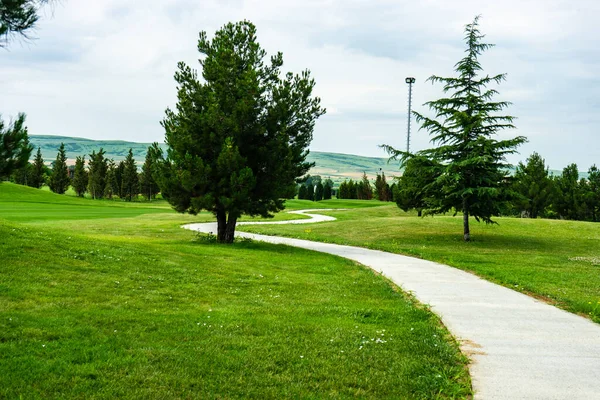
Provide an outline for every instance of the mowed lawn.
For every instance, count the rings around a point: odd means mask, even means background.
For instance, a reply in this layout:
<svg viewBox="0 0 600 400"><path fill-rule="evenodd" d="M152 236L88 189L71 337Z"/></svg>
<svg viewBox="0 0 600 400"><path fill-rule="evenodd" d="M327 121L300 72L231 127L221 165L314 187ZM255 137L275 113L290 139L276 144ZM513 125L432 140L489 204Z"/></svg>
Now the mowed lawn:
<svg viewBox="0 0 600 400"><path fill-rule="evenodd" d="M337 217L338 221L305 226L245 226L241 228L246 231L295 237L312 240L352 245L409 255L442 263L472 272L484 278L544 300L572 312L586 316L600 323L600 224L575 221L509 218L497 218L498 225L487 225L471 220L472 243L465 243L462 239L462 217L442 216L419 218L413 213L404 213L394 205L386 205L381 207L322 212ZM335 199L327 206L335 209ZM344 208L348 208L347 200L342 202Z"/></svg>
<svg viewBox="0 0 600 400"><path fill-rule="evenodd" d="M294 248L244 241L229 246L213 244L179 226L184 223L213 220L210 214L192 216L175 214L165 203L131 203L79 199L3 183L0 187L0 398L245 398L268 399L297 398L469 398L471 391L465 357L437 317L377 274L348 260Z"/></svg>

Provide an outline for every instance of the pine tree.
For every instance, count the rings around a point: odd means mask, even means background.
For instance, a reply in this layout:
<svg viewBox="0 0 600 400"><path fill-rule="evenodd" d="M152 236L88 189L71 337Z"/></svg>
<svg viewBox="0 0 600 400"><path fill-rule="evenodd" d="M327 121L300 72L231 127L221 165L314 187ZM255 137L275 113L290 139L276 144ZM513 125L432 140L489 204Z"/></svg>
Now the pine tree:
<svg viewBox="0 0 600 400"><path fill-rule="evenodd" d="M119 191L116 176L116 166L114 160L110 159L108 162L107 172L105 181L104 198L112 199L114 195L118 195Z"/></svg>
<svg viewBox="0 0 600 400"><path fill-rule="evenodd" d="M65 150L64 143L61 143L58 151L56 160L53 164L52 171L49 182L50 189L55 193L60 194L64 194L69 187L70 181L68 174L68 168L66 162L67 159Z"/></svg>
<svg viewBox="0 0 600 400"><path fill-rule="evenodd" d="M594 223L600 221L600 170L595 166L597 165L592 165L588 171L588 189L585 195L585 200L589 210L591 214L591 219Z"/></svg>
<svg viewBox="0 0 600 400"><path fill-rule="evenodd" d="M77 156L76 159L74 175L73 182L72 181L73 188L76 193L78 197L83 197L87 189L88 183L88 174L85 168L85 156Z"/></svg>
<svg viewBox="0 0 600 400"><path fill-rule="evenodd" d="M398 180L395 195L395 202L399 208L406 212L412 209L417 210L418 216L422 216L422 211L427 208L429 203L435 195L434 191L434 184L439 175L439 168L434 168L434 164L429 158L416 156L407 160L404 165L404 170L402 175Z"/></svg>
<svg viewBox="0 0 600 400"><path fill-rule="evenodd" d="M314 201L315 199L314 187L312 184L308 184L310 185L307 185L306 199L309 200Z"/></svg>
<svg viewBox="0 0 600 400"><path fill-rule="evenodd" d="M122 190L123 198L127 201L131 201L134 197L138 195L139 191L139 182L136 163L134 159L131 147L125 160L125 168L123 173L122 184Z"/></svg>
<svg viewBox="0 0 600 400"><path fill-rule="evenodd" d="M552 181L549 176L549 171L544 159L537 153L534 152L526 161L526 165L520 162L517 166L514 177L513 190L520 195L513 203L518 207L520 211L524 211L531 218L536 218L545 214L546 209L550 204L553 188Z"/></svg>
<svg viewBox="0 0 600 400"><path fill-rule="evenodd" d="M327 179L325 182L323 190L323 200L330 200L332 197L333 181L330 180L332 179Z"/></svg>
<svg viewBox="0 0 600 400"><path fill-rule="evenodd" d="M0 182L5 179L9 178L13 172L27 165L33 148L29 143L27 128L25 126L25 114L20 113L14 122L10 123L6 126L2 118L0 118Z"/></svg>
<svg viewBox="0 0 600 400"><path fill-rule="evenodd" d="M443 98L425 103L436 116L431 119L415 111L416 121L433 136L431 141L436 147L418 152L417 155L431 159L434 168L439 169L439 175L431 191L434 195L426 210L426 214L439 214L457 210L463 213L463 236L465 241L470 241L469 216L473 216L478 221L482 220L487 223L494 223L491 217L499 215L502 206L507 199L507 172L509 168L505 156L515 153L518 146L526 141L525 137L520 136L507 140L498 140L494 138L501 130L514 128L512 116L498 114L511 104L505 101L493 102L493 97L499 93L495 90L487 87L492 84L498 84L505 80L505 74L479 76L483 69L477 57L494 45L482 43L483 36L478 29L479 16L471 23L466 26L465 39L467 45L466 54L455 66L458 77L447 77L432 76L427 80L433 83L442 83L444 93L450 93L449 97ZM404 161L412 155L394 149L388 146L384 146L393 156L402 156Z"/></svg>
<svg viewBox="0 0 600 400"><path fill-rule="evenodd" d="M119 198L123 198L122 184L123 182L123 176L125 169L125 161L121 160L118 165L115 171L115 176L116 178L118 191L117 191Z"/></svg>
<svg viewBox="0 0 600 400"><path fill-rule="evenodd" d="M319 201L323 200L323 196L324 188L323 184L319 181L316 186L315 189L315 201Z"/></svg>
<svg viewBox="0 0 600 400"><path fill-rule="evenodd" d="M106 184L106 176L108 167L106 158L105 157L105 152L102 148L97 153L94 150L90 155L88 174L89 177L88 182L88 191L93 199L99 199L103 197L104 191Z"/></svg>
<svg viewBox="0 0 600 400"><path fill-rule="evenodd" d="M373 190L369 180L365 172L364 171L362 180L359 183L357 189L357 198L363 200L371 200L373 197Z"/></svg>
<svg viewBox="0 0 600 400"><path fill-rule="evenodd" d="M154 172L156 160L154 151L151 145L148 149L145 159L144 165L142 167L142 172L140 178L140 186L142 194L146 199L151 201L159 192L159 188L154 178ZM154 145L158 146L157 144Z"/></svg>
<svg viewBox="0 0 600 400"><path fill-rule="evenodd" d="M307 199L307 187L303 184L301 185L300 185L298 193L298 199L302 200Z"/></svg>
<svg viewBox="0 0 600 400"><path fill-rule="evenodd" d="M555 179L556 190L554 194L554 198L552 204L554 211L558 213L564 219L576 220L580 218L582 204L584 203L583 195L579 181L579 174L577 165L573 163L564 168L561 175Z"/></svg>
<svg viewBox="0 0 600 400"><path fill-rule="evenodd" d="M31 173L28 180L28 185L35 188L41 188L45 181L45 176L46 166L44 165L44 161L42 157L41 148L40 150L39 146L31 169Z"/></svg>

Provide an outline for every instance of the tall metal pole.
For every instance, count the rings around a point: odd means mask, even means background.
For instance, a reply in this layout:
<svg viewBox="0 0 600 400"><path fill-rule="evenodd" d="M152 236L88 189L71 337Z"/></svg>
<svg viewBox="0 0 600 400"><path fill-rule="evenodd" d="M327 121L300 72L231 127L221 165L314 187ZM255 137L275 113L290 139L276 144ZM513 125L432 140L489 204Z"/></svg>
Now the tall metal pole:
<svg viewBox="0 0 600 400"><path fill-rule="evenodd" d="M412 84L416 82L414 77L406 77L405 82L409 84L408 106L408 115L407 136L407 141L406 152L409 153L410 151L410 143L411 121L411 115L412 93Z"/></svg>

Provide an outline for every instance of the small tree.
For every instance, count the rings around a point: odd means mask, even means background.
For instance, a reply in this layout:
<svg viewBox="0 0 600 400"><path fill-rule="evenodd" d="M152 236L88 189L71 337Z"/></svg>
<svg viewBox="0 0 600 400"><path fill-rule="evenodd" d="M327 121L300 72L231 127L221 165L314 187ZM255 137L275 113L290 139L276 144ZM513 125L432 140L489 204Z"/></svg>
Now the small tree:
<svg viewBox="0 0 600 400"><path fill-rule="evenodd" d="M308 200L315 201L315 194L314 187L312 184L308 184L310 185L307 185L306 198Z"/></svg>
<svg viewBox="0 0 600 400"><path fill-rule="evenodd" d="M115 171L115 175L117 183L117 188L118 188L117 192L119 197L122 198L124 197L123 194L122 190L123 176L125 169L125 161L121 160L118 165Z"/></svg>
<svg viewBox="0 0 600 400"><path fill-rule="evenodd" d="M579 219L582 211L582 207L584 204L584 200L582 188L579 182L579 174L577 165L573 163L564 168L561 176L560 176L555 179L556 189L553 201L553 210L565 219L575 220Z"/></svg>
<svg viewBox="0 0 600 400"><path fill-rule="evenodd" d="M38 147L31 170L31 172L28 181L28 185L38 189L42 187L46 179L45 177L47 168L44 163L42 156L41 149Z"/></svg>
<svg viewBox="0 0 600 400"><path fill-rule="evenodd" d="M52 173L50 177L49 184L51 191L58 194L64 194L68 188L70 184L70 180L68 174L68 168L66 162L67 159L65 150L64 143L61 144L58 151L57 156L52 168Z"/></svg>
<svg viewBox="0 0 600 400"><path fill-rule="evenodd" d="M362 180L358 183L358 187L356 188L357 194L357 198L363 200L371 200L373 197L373 190L369 180L365 172L364 171Z"/></svg>
<svg viewBox="0 0 600 400"><path fill-rule="evenodd" d="M427 208L433 197L435 197L435 193L433 193L435 181L439 177L440 171L440 166L436 166L431 160L425 157L416 156L407 160L402 176L398 180L395 196L395 201L398 207L406 212L412 209L417 210L418 216L422 216L422 211Z"/></svg>
<svg viewBox="0 0 600 400"><path fill-rule="evenodd" d="M507 174L510 166L506 161L506 155L515 153L518 146L527 140L521 136L507 140L498 140L494 137L501 130L514 128L513 121L515 117L498 114L511 104L505 101L493 102L493 98L498 92L487 87L492 84L498 84L505 80L505 74L480 76L482 68L478 58L482 53L494 45L482 43L483 36L478 28L479 16L472 23L467 25L465 30L466 54L455 66L458 77L447 77L431 76L428 80L433 83L439 82L443 84L443 93L452 93L447 97L425 103L434 112L434 118L429 118L415 111L416 121L433 136L431 140L436 147L418 152L419 156L429 158L440 172L431 191L435 196L428 205L427 214L437 214L452 211L463 211L463 236L465 241L470 241L469 216L473 216L478 221L482 220L487 223L494 223L492 217L500 214L501 206L507 199ZM394 156L402 156L404 161L412 156L387 146L383 146Z"/></svg>
<svg viewBox="0 0 600 400"><path fill-rule="evenodd" d="M27 129L25 126L25 114L20 113L14 122L9 123L7 126L2 118L0 118L0 182L10 177L13 172L27 165L33 148L29 143Z"/></svg>
<svg viewBox="0 0 600 400"><path fill-rule="evenodd" d="M300 185L298 193L298 199L302 200L307 199L307 187L303 184L301 185Z"/></svg>
<svg viewBox="0 0 600 400"><path fill-rule="evenodd" d="M315 201L319 201L323 200L323 196L324 188L323 184L319 181L316 186L315 189Z"/></svg>
<svg viewBox="0 0 600 400"><path fill-rule="evenodd" d="M550 204L552 193L552 181L549 176L549 172L544 160L539 154L534 152L526 161L526 165L520 162L517 166L515 173L513 188L520 196L513 202L521 211L525 211L530 218L536 218L544 215L546 209Z"/></svg>
<svg viewBox="0 0 600 400"><path fill-rule="evenodd" d="M106 176L108 167L106 158L105 157L105 152L102 148L97 153L94 150L90 155L88 177L88 190L93 199L99 199L103 197L105 186L106 188Z"/></svg>
<svg viewBox="0 0 600 400"><path fill-rule="evenodd" d="M74 174L73 183L72 181L73 188L76 193L78 197L83 197L87 189L88 183L88 175L85 169L85 156L77 156L76 158Z"/></svg>
<svg viewBox="0 0 600 400"><path fill-rule="evenodd" d="M196 213L203 209L214 213L217 219L217 241L225 243L233 242L237 219L243 214L267 217L284 208L284 201L298 178L305 175L312 165L306 159L316 119L326 111L320 107L320 100L311 96L315 83L307 70L298 75L279 73L284 60L281 52L265 61L266 53L256 41L256 27L246 20L235 24L230 23L217 31L213 39L209 40L205 32L201 32L197 50L201 53L202 81L198 79L197 73L182 62L175 76L178 86L178 100L176 112L167 109L163 125L169 150L167 160L161 164L159 185L173 207L180 212Z"/></svg>
<svg viewBox="0 0 600 400"><path fill-rule="evenodd" d="M159 192L159 188L154 178L155 165L157 158L161 153L157 153L152 149L152 145L148 149L145 159L144 165L142 167L142 172L140 178L140 186L142 194L146 199L150 200L156 196ZM157 144L154 145L158 146Z"/></svg>
<svg viewBox="0 0 600 400"><path fill-rule="evenodd" d="M110 199L114 198L112 197L119 194L119 189L116 177L116 166L114 160L110 159L108 162L107 173L105 181L104 197Z"/></svg>
<svg viewBox="0 0 600 400"><path fill-rule="evenodd" d="M323 189L323 200L330 200L332 197L333 181L330 180L332 179L327 179L325 182Z"/></svg>
<svg viewBox="0 0 600 400"><path fill-rule="evenodd" d="M588 208L591 214L591 219L594 223L600 221L600 170L595 166L597 165L592 165L588 171L588 188L585 195L585 200Z"/></svg>
<svg viewBox="0 0 600 400"><path fill-rule="evenodd" d="M125 160L125 168L123 173L122 184L122 188L123 198L127 201L131 201L133 197L138 195L139 191L139 182L138 178L137 167L133 154L131 147Z"/></svg>

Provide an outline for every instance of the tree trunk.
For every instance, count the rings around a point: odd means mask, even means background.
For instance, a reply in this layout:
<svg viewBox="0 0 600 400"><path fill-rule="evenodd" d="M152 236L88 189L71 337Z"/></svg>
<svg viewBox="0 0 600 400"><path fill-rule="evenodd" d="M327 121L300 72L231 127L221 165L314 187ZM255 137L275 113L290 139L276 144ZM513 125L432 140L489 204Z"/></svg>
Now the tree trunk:
<svg viewBox="0 0 600 400"><path fill-rule="evenodd" d="M230 212L226 227L225 238L225 243L233 243L235 234L236 223L237 221L237 216L233 215Z"/></svg>
<svg viewBox="0 0 600 400"><path fill-rule="evenodd" d="M469 218L469 211L468 206L466 200L464 200L463 203L463 217L464 237L464 241L468 242L469 241L470 241Z"/></svg>
<svg viewBox="0 0 600 400"><path fill-rule="evenodd" d="M225 211L224 210L220 210L216 212L217 220L217 241L221 243L225 242L225 237L227 221L227 216Z"/></svg>
<svg viewBox="0 0 600 400"><path fill-rule="evenodd" d="M422 210L420 209L416 210L418 211L418 217L421 217L422 215Z"/></svg>

